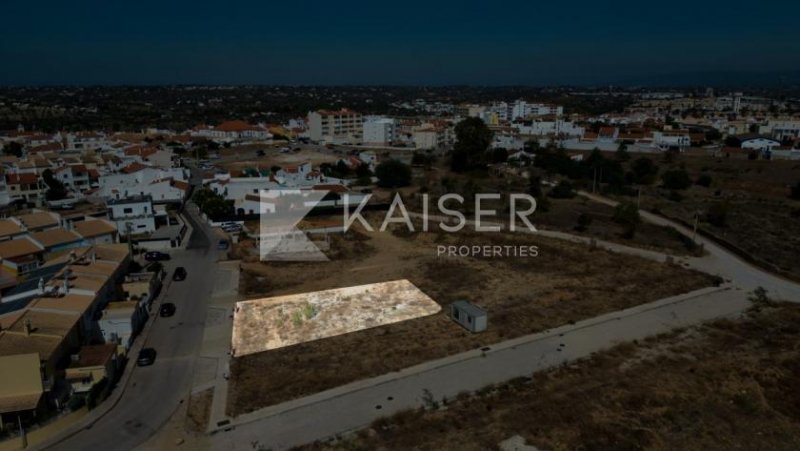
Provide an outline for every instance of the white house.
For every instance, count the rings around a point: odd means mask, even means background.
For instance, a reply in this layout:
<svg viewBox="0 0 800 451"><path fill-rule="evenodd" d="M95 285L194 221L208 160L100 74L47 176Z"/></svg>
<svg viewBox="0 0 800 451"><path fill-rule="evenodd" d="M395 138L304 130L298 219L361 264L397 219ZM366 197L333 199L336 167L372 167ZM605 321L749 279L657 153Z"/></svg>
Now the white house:
<svg viewBox="0 0 800 451"><path fill-rule="evenodd" d="M134 196L125 198L108 200L107 203L109 219L115 223L118 230L121 235L146 233L150 233L156 230L155 213L152 202L152 199L148 196Z"/></svg>
<svg viewBox="0 0 800 451"><path fill-rule="evenodd" d="M740 143L741 149L750 149L762 151L768 151L773 149L773 148L781 146L781 142L779 140L764 136L758 135L741 135L736 137Z"/></svg>

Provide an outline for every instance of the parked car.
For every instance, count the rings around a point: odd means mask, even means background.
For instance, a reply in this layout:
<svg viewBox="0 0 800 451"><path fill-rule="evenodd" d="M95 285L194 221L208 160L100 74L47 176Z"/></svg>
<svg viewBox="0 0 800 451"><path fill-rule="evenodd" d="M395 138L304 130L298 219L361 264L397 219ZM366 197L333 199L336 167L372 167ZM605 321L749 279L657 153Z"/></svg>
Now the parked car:
<svg viewBox="0 0 800 451"><path fill-rule="evenodd" d="M176 311L176 306L172 303L163 303L160 308L159 313L161 317L170 317L174 315Z"/></svg>
<svg viewBox="0 0 800 451"><path fill-rule="evenodd" d="M227 250L229 247L229 242L226 240L222 239L218 241L217 249L220 250Z"/></svg>
<svg viewBox="0 0 800 451"><path fill-rule="evenodd" d="M186 269L183 267L177 267L174 272L173 277L173 281L181 281L185 280L188 274L187 273Z"/></svg>
<svg viewBox="0 0 800 451"><path fill-rule="evenodd" d="M232 233L239 232L242 230L242 226L237 224L235 225L222 226L222 230L228 233Z"/></svg>
<svg viewBox="0 0 800 451"><path fill-rule="evenodd" d="M170 255L166 253L157 251L150 251L145 253L144 258L147 261L157 261L170 260Z"/></svg>
<svg viewBox="0 0 800 451"><path fill-rule="evenodd" d="M137 366L148 366L153 364L156 358L157 352L152 348L144 348L140 350L137 359Z"/></svg>

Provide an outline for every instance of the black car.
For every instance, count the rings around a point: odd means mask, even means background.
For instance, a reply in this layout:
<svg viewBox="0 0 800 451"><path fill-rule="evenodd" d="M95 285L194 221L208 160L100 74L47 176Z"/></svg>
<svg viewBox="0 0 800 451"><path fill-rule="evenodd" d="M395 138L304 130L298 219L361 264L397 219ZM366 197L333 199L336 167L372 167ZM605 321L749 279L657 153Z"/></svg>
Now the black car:
<svg viewBox="0 0 800 451"><path fill-rule="evenodd" d="M184 281L187 276L187 272L185 268L183 267L177 267L174 272L173 277L173 281Z"/></svg>
<svg viewBox="0 0 800 451"><path fill-rule="evenodd" d="M174 315L176 310L176 306L172 303L165 303L161 305L160 310L160 316L163 317L170 317Z"/></svg>
<svg viewBox="0 0 800 451"><path fill-rule="evenodd" d="M157 354L154 348L144 348L139 351L137 362L137 366L148 366L153 364L155 360Z"/></svg>
<svg viewBox="0 0 800 451"><path fill-rule="evenodd" d="M170 256L169 254L157 251L150 251L145 253L144 257L146 261L157 261L170 260Z"/></svg>

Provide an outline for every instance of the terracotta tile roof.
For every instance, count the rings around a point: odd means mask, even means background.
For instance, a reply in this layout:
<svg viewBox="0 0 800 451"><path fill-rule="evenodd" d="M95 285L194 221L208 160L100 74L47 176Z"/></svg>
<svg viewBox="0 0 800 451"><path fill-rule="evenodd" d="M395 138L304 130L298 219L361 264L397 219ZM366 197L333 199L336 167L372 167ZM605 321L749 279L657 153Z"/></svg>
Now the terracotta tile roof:
<svg viewBox="0 0 800 451"><path fill-rule="evenodd" d="M33 300L28 306L29 311L38 312L43 310L75 313L82 315L87 311L94 301L95 297L91 295L83 295L70 293L65 295L56 297L41 297ZM61 286L62 281L57 281L59 282L57 286ZM51 282L57 282L54 278Z"/></svg>
<svg viewBox="0 0 800 451"><path fill-rule="evenodd" d="M54 226L59 225L59 219L54 213L41 211L17 216L17 219L29 229L36 229L41 227Z"/></svg>
<svg viewBox="0 0 800 451"><path fill-rule="evenodd" d="M106 344L82 346L79 351L77 360L70 363L71 368L89 367L96 366L104 366L116 355L117 345L110 343Z"/></svg>
<svg viewBox="0 0 800 451"><path fill-rule="evenodd" d="M45 247L48 248L80 241L83 238L75 232L63 229L58 228L49 230L36 232L30 234L30 237Z"/></svg>
<svg viewBox="0 0 800 451"><path fill-rule="evenodd" d="M25 237L0 242L0 257L7 259L25 256L43 252L42 248L31 240Z"/></svg>
<svg viewBox="0 0 800 451"><path fill-rule="evenodd" d="M110 234L117 232L116 227L111 223L101 219L97 219L93 220L86 220L74 223L74 230L84 238L91 238L103 235Z"/></svg>
<svg viewBox="0 0 800 451"><path fill-rule="evenodd" d="M137 162L133 162L121 170L125 173L128 174L134 173L147 168L149 166L146 166L142 164Z"/></svg>
<svg viewBox="0 0 800 451"><path fill-rule="evenodd" d="M213 129L228 132L236 132L250 130L259 129L258 127L251 125L247 122L238 120L232 121L227 121L220 124Z"/></svg>
<svg viewBox="0 0 800 451"><path fill-rule="evenodd" d="M0 237L4 237L23 233L23 231L19 224L14 221L10 219L0 219Z"/></svg>
<svg viewBox="0 0 800 451"><path fill-rule="evenodd" d="M37 183L39 179L38 175L30 173L15 173L13 174L8 174L6 177L7 184L13 185L24 184L32 185Z"/></svg>
<svg viewBox="0 0 800 451"><path fill-rule="evenodd" d="M43 393L43 387L40 370L40 359L38 353L24 353L26 354L9 355L0 357L0 413L9 413L35 409L39 403Z"/></svg>
<svg viewBox="0 0 800 451"><path fill-rule="evenodd" d="M156 148L140 146L134 146L125 149L124 153L128 156L132 156L137 155L141 157L147 157L154 154L158 151Z"/></svg>

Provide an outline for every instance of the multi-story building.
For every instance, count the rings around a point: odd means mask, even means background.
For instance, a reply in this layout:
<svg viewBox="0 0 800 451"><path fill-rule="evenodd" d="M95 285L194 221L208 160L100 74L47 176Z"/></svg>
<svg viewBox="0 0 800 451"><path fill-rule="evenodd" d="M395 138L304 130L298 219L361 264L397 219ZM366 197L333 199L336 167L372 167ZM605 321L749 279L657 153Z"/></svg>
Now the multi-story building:
<svg viewBox="0 0 800 451"><path fill-rule="evenodd" d="M526 118L546 116L561 116L563 113L563 107L558 105L539 103L528 103L523 100L516 100L511 108L511 119L513 120L522 118L522 119Z"/></svg>
<svg viewBox="0 0 800 451"><path fill-rule="evenodd" d="M375 117L369 117L363 124L363 143L367 145L371 145L386 146L391 144L395 139L395 122L393 118Z"/></svg>
<svg viewBox="0 0 800 451"><path fill-rule="evenodd" d="M133 196L116 200L111 200L107 201L108 212L110 221L115 222L120 235L136 234L143 233L149 233L156 230L155 212L153 206L151 196Z"/></svg>
<svg viewBox="0 0 800 451"><path fill-rule="evenodd" d="M443 124L425 123L413 129L413 136L415 147L419 149L437 149L446 147L454 143L454 133L452 127Z"/></svg>
<svg viewBox="0 0 800 451"><path fill-rule="evenodd" d="M40 206L44 198L44 194L46 191L46 186L37 174L33 173L16 173L6 175L6 183L8 187L8 194L12 200L21 200L27 203Z"/></svg>
<svg viewBox="0 0 800 451"><path fill-rule="evenodd" d="M361 141L363 130L363 119L361 114L347 109L342 109L337 111L324 110L309 112L307 117L309 137L314 141L328 143L352 143Z"/></svg>

